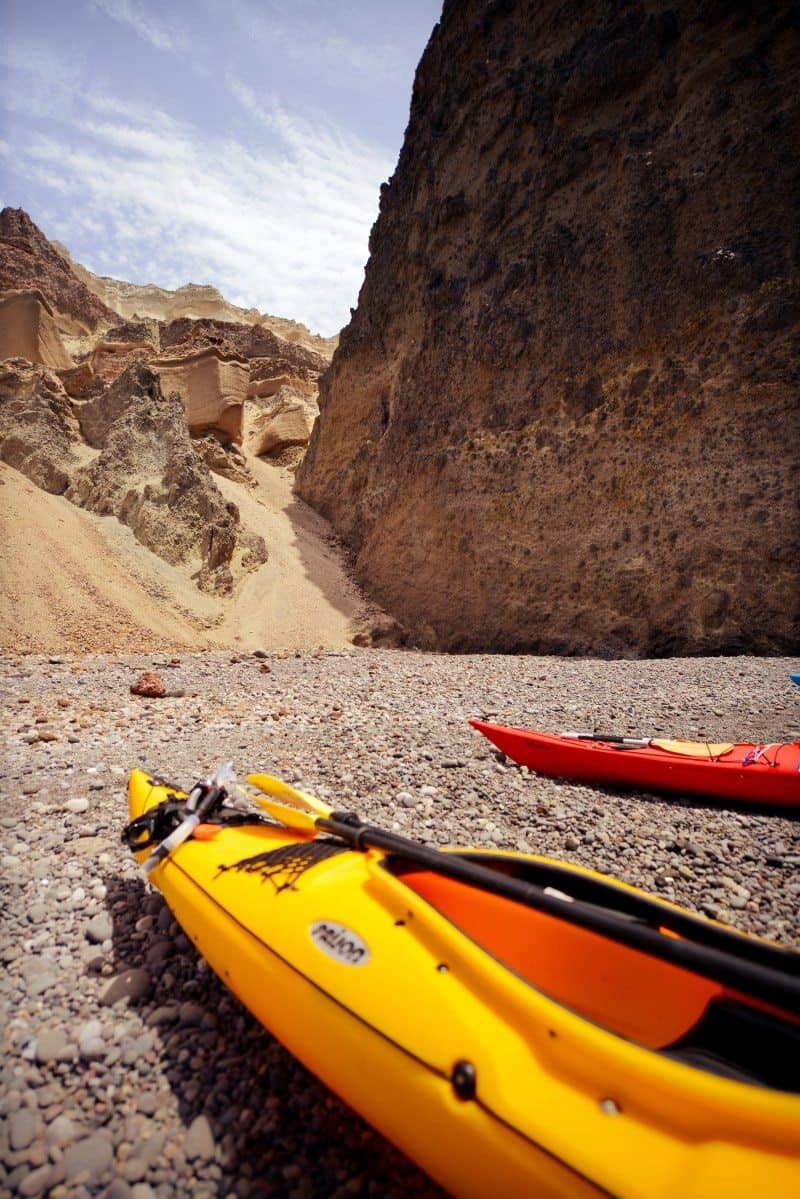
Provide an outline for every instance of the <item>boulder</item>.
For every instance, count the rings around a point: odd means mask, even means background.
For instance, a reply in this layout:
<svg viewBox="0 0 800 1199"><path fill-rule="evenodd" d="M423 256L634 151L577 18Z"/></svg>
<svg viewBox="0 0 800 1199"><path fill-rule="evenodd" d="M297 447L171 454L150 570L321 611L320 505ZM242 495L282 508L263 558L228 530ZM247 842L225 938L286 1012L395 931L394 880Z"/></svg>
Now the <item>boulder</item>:
<svg viewBox="0 0 800 1199"><path fill-rule="evenodd" d="M291 388L283 386L273 395L266 396L259 405L248 403L245 440L248 450L255 455L275 455L290 447L307 445L313 421L309 414L307 402Z"/></svg>
<svg viewBox="0 0 800 1199"><path fill-rule="evenodd" d="M215 429L219 430L235 441L241 441L244 403L247 392L249 373L245 362L226 356L215 348L207 348L180 358L161 358L153 360L152 365L160 374L162 387L165 392L178 394L182 402L189 428L194 433Z"/></svg>
<svg viewBox="0 0 800 1199"><path fill-rule="evenodd" d="M149 671L145 671L131 684L130 689L132 694L148 698L163 698L166 694L166 688L160 675L155 672Z"/></svg>
<svg viewBox="0 0 800 1199"><path fill-rule="evenodd" d="M54 369L67 369L73 366L73 362L62 341L56 323L52 307L40 291L13 290L0 294L0 359L19 358Z"/></svg>
<svg viewBox="0 0 800 1199"><path fill-rule="evenodd" d="M250 472L244 455L239 447L233 444L218 433L209 433L204 435L193 437L193 445L196 452L212 472L248 486L255 486L255 480Z"/></svg>

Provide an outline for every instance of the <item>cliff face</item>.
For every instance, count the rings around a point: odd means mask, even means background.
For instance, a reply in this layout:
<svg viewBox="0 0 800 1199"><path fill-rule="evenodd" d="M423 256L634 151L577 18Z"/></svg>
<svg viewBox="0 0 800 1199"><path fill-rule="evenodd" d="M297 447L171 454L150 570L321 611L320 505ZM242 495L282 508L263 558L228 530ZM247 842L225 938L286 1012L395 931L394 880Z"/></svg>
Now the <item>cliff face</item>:
<svg viewBox="0 0 800 1199"><path fill-rule="evenodd" d="M359 305L322 382L320 416L298 478L298 492L326 515L355 550L359 579L422 639L445 648L643 654L795 650L800 644L797 448L799 423L800 43L790 3L729 5L713 0L588 5L537 0L449 0L417 71L405 142L393 181L384 187Z"/></svg>
<svg viewBox="0 0 800 1199"><path fill-rule="evenodd" d="M85 286L23 209L4 208L0 213L0 291L23 289L39 291L46 297L62 320L66 319L68 332L88 332L100 325L114 323L116 314Z"/></svg>
<svg viewBox="0 0 800 1199"><path fill-rule="evenodd" d="M220 318L179 316L166 322L147 315L138 320L120 320L120 313L104 308L91 286L104 282L73 262L65 248L49 240L24 211L7 208L0 212L0 360L18 358L56 369L71 397L81 399L100 394L133 365L149 365L160 374L165 394L175 391L181 398L192 434L218 433L223 454L201 447L204 460L223 464L223 474L241 470L231 443L246 440L255 453L276 457L288 446L304 448L317 413L317 381L329 362L333 341L314 338L305 327L281 318L261 318L255 310L246 311L229 304L214 289L191 286L172 292L119 283L98 292L124 309L140 299L143 311L159 310L159 296L171 310L192 309L198 296L222 314ZM282 392L280 402L266 402ZM306 333L310 349L298 331ZM42 287L31 290L32 280Z"/></svg>
<svg viewBox="0 0 800 1199"><path fill-rule="evenodd" d="M190 569L200 589L225 595L232 590L236 576L268 559L264 540L242 525L236 505L225 501L207 466L194 449L178 396L163 394L158 375L142 363L131 363L109 388L83 402L70 397L58 377L44 367L16 359L0 364L0 459L20 471L39 487L100 515L113 515L130 528L138 541L170 564Z"/></svg>

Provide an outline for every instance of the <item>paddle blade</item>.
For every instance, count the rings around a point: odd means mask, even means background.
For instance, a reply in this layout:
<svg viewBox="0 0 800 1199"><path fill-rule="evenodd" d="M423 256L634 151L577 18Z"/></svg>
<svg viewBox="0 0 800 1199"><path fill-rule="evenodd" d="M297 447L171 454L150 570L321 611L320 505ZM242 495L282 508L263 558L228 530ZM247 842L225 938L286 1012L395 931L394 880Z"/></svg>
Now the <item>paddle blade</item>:
<svg viewBox="0 0 800 1199"><path fill-rule="evenodd" d="M255 795L254 802L278 822L294 831L313 836L316 835L317 830L315 817L293 806L286 805Z"/></svg>
<svg viewBox="0 0 800 1199"><path fill-rule="evenodd" d="M654 739L649 743L654 747L663 751L685 756L714 759L728 754L735 748L734 743L727 742L723 743L717 743L695 742L686 740L666 739Z"/></svg>
<svg viewBox="0 0 800 1199"><path fill-rule="evenodd" d="M329 819L334 813L334 809L329 806L315 796L297 789L280 779L264 774L252 774L247 776L247 781L261 792L276 799L289 801L305 811Z"/></svg>

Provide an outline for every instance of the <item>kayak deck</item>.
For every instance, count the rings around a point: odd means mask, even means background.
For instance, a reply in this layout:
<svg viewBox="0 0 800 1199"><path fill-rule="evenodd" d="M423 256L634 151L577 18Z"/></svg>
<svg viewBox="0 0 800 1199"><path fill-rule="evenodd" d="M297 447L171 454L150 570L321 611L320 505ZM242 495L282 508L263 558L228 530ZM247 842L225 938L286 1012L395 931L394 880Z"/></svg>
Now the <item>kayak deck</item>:
<svg viewBox="0 0 800 1199"><path fill-rule="evenodd" d="M710 748L725 751L701 756L694 747L685 754L653 744L641 746L618 745L600 740L587 740L471 719L469 723L509 757L538 773L592 784L670 792L745 803L763 803L777 806L800 807L800 742L763 746L747 742Z"/></svg>

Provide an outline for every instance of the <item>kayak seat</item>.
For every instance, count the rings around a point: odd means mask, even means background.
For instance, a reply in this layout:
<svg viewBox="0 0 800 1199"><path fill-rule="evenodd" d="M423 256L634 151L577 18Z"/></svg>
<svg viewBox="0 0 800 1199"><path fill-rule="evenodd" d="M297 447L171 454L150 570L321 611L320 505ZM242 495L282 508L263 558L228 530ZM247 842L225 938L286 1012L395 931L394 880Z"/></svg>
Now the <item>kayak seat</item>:
<svg viewBox="0 0 800 1199"><path fill-rule="evenodd" d="M748 1083L800 1094L800 1027L760 1009L754 1008L727 997L716 997L711 1000L701 1018L681 1037L660 1051L669 1058L721 1076Z"/></svg>

